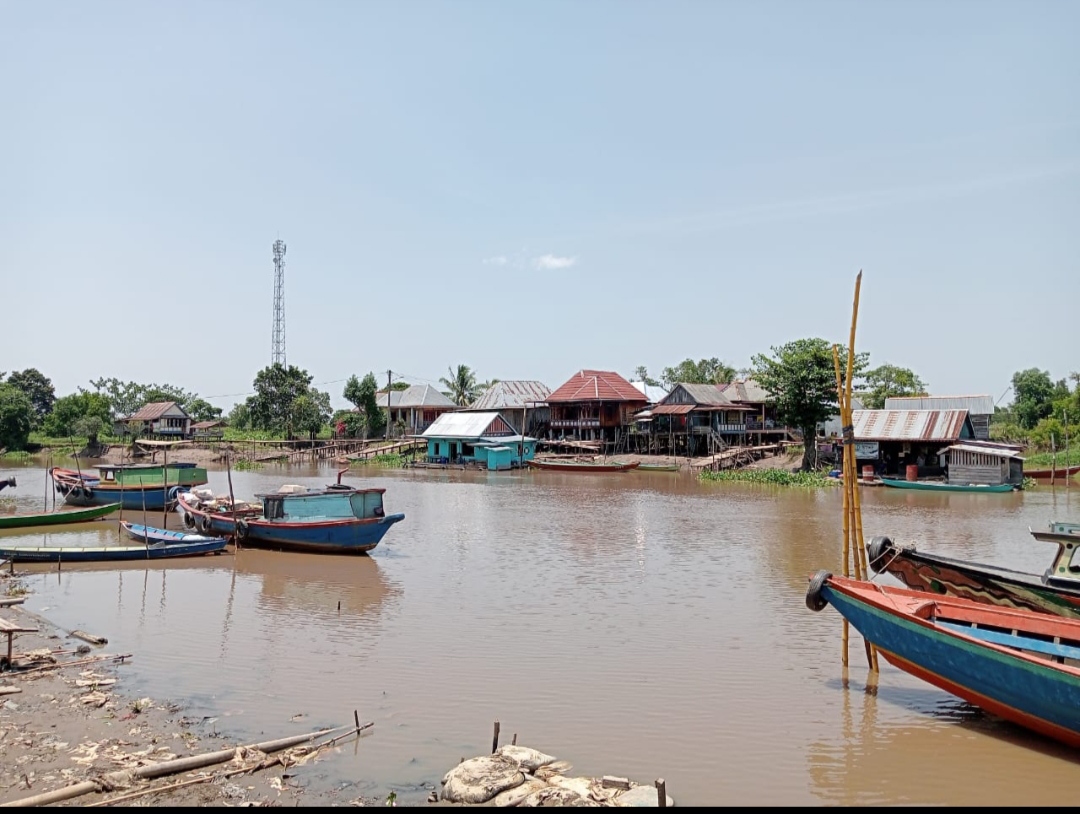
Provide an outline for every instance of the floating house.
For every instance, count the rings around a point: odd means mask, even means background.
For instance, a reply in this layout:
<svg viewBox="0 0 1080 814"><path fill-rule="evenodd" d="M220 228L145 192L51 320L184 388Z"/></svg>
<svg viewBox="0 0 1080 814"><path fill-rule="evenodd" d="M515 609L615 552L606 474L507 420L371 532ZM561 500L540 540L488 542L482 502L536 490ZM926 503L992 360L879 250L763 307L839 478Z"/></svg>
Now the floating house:
<svg viewBox="0 0 1080 814"><path fill-rule="evenodd" d="M730 446L744 444L746 435L746 416L755 414L755 407L733 404L724 391L724 385L692 383L678 383L661 401L650 409L653 446L657 451L692 456L709 454Z"/></svg>
<svg viewBox="0 0 1080 814"><path fill-rule="evenodd" d="M967 396L936 396L892 397L886 398L884 408L888 410L966 410L971 424L975 440L989 440L989 424L994 413L994 401L992 395L969 395Z"/></svg>
<svg viewBox="0 0 1080 814"><path fill-rule="evenodd" d="M180 405L174 401L148 403L131 415L119 421L125 431L130 432L137 426L143 427L143 436L176 439L188 439L192 434L192 419Z"/></svg>
<svg viewBox="0 0 1080 814"><path fill-rule="evenodd" d="M457 405L436 388L430 385L413 385L404 390L379 391L376 395L379 406L388 411L388 417L391 433L404 424L404 435L417 435L422 433L429 427L444 413L459 409Z"/></svg>
<svg viewBox="0 0 1080 814"><path fill-rule="evenodd" d="M518 433L537 436L546 430L550 421L550 409L546 401L552 390L540 381L520 381L499 381L492 385L465 409L470 412L498 412L514 429Z"/></svg>
<svg viewBox="0 0 1080 814"><path fill-rule="evenodd" d="M504 470L521 466L535 457L537 439L519 434L497 411L480 412L460 411L443 414L419 436L427 440L428 447L426 459L427 463L473 465L493 470Z"/></svg>
<svg viewBox="0 0 1080 814"><path fill-rule="evenodd" d="M648 398L621 375L612 371L581 370L549 395L547 400L551 410L550 434L552 438L612 442L618 444L620 437L625 437L635 420L635 415L649 404Z"/></svg>
<svg viewBox="0 0 1080 814"><path fill-rule="evenodd" d="M999 485L1008 483L1017 486L1022 486L1024 477L1023 470L1023 460L1015 450L1002 446L990 446L966 444L956 444L946 448L948 478L950 482L983 485Z"/></svg>
<svg viewBox="0 0 1080 814"><path fill-rule="evenodd" d="M872 465L880 475L906 477L908 466L917 466L917 477L939 477L945 474L945 468L948 463L946 452L949 447L974 438L974 432L966 410L857 410L852 412L856 457L859 466Z"/></svg>

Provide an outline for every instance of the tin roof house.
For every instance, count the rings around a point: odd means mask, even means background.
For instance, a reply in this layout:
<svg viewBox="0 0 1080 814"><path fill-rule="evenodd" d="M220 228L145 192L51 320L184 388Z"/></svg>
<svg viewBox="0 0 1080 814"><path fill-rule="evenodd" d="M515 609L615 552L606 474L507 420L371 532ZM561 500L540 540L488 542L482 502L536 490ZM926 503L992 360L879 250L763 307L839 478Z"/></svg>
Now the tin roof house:
<svg viewBox="0 0 1080 814"><path fill-rule="evenodd" d="M918 477L935 477L943 475L947 461L946 450L957 443L974 438L974 432L966 410L855 410L852 414L856 457L861 465L874 465L879 473L889 476L905 474L908 465L918 466Z"/></svg>
<svg viewBox="0 0 1080 814"><path fill-rule="evenodd" d="M966 410L976 439L989 440L989 425L995 409L993 397L989 395L968 395L966 396L937 396L891 397L886 398L884 406L885 410Z"/></svg>
<svg viewBox="0 0 1080 814"><path fill-rule="evenodd" d="M547 403L547 399L551 392L550 388L538 381L517 380L519 381L499 381L493 384L464 410L468 412L497 412L517 432L537 436L547 428L550 420L550 409Z"/></svg>
<svg viewBox="0 0 1080 814"><path fill-rule="evenodd" d="M522 466L536 455L536 438L520 435L497 411L459 411L443 414L419 435L428 442L426 462L430 464L475 466L492 470L504 470Z"/></svg>
<svg viewBox="0 0 1080 814"><path fill-rule="evenodd" d="M430 385L412 385L404 390L379 391L376 395L379 406L387 411L391 432L399 432L399 428L404 425L404 435L417 435L424 431L444 413L459 409L452 401L436 388Z"/></svg>
<svg viewBox="0 0 1080 814"><path fill-rule="evenodd" d="M652 420L652 432L660 449L667 440L668 454L692 456L710 454L719 449L744 443L746 431L746 417L756 415L754 407L734 403L727 396L723 385L695 383L677 383L663 399L649 410Z"/></svg>
<svg viewBox="0 0 1080 814"><path fill-rule="evenodd" d="M149 437L159 437L171 439L186 439L190 437L192 428L192 419L176 401L149 402L134 413L118 421L128 432L136 425L141 425L144 429L143 435Z"/></svg>

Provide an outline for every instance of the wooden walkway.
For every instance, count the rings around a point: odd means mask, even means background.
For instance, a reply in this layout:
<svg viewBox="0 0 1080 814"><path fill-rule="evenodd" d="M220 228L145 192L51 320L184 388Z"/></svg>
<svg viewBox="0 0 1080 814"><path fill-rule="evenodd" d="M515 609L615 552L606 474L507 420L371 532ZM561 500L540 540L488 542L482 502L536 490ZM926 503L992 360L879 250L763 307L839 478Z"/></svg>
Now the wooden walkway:
<svg viewBox="0 0 1080 814"><path fill-rule="evenodd" d="M357 452L343 456L343 460L353 461L366 460L380 455L401 454L418 449L427 448L427 439L410 438L392 442L369 446Z"/></svg>
<svg viewBox="0 0 1080 814"><path fill-rule="evenodd" d="M709 469L715 471L732 468L738 468L752 462L760 459L769 454L780 456L784 451L786 445L782 442L777 443L746 447L732 447L714 455L691 459L690 467L695 470Z"/></svg>

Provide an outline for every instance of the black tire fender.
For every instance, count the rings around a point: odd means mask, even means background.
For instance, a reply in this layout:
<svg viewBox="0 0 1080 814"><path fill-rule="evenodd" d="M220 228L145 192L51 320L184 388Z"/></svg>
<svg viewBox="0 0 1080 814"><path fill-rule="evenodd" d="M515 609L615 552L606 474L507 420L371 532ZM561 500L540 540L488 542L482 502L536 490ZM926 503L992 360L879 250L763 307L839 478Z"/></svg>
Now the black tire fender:
<svg viewBox="0 0 1080 814"><path fill-rule="evenodd" d="M194 528L195 524L194 517L188 512L184 511L182 514L182 520L185 527L190 528Z"/></svg>
<svg viewBox="0 0 1080 814"><path fill-rule="evenodd" d="M867 550L868 562L870 569L877 573L882 573L889 560L893 554L894 546L891 538L884 536L874 536L867 545Z"/></svg>
<svg viewBox="0 0 1080 814"><path fill-rule="evenodd" d="M247 540L249 528L247 521L239 518L236 523L236 533L240 540Z"/></svg>
<svg viewBox="0 0 1080 814"><path fill-rule="evenodd" d="M211 521L209 515L200 515L197 521L197 526L200 531L207 534L211 528Z"/></svg>
<svg viewBox="0 0 1080 814"><path fill-rule="evenodd" d="M810 578L805 600L808 608L814 612L818 612L824 609L829 603L822 594L822 590L826 583L832 576L831 572L823 569L817 572Z"/></svg>

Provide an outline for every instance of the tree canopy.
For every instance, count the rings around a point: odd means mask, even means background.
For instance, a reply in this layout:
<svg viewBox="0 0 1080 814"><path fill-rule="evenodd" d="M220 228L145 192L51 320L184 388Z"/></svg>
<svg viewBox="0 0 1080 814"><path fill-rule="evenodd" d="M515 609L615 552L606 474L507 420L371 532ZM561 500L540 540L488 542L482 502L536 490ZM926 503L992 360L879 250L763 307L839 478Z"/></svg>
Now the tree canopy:
<svg viewBox="0 0 1080 814"><path fill-rule="evenodd" d="M650 387L661 387L660 382L654 378L650 376L647 367L643 365L636 367L631 381L639 381Z"/></svg>
<svg viewBox="0 0 1080 814"><path fill-rule="evenodd" d="M807 338L793 341L771 349L771 355L758 354L753 357L754 376L763 388L770 393L780 421L801 431L804 439L803 469L810 469L816 467L816 425L836 414L838 404L832 344L821 338ZM861 377L869 355L861 353L854 358L853 381ZM841 372L846 370L847 350L840 346Z"/></svg>
<svg viewBox="0 0 1080 814"><path fill-rule="evenodd" d="M51 381L35 368L28 369L11 373L6 383L21 390L30 399L34 412L34 428L39 427L46 417L51 411L56 400L54 388Z"/></svg>
<svg viewBox="0 0 1080 814"><path fill-rule="evenodd" d="M58 438L67 437L78 433L77 423L81 420L93 416L100 420L102 428L112 427L113 415L111 403L105 394L83 390L57 399L51 412L44 422L43 430L47 435Z"/></svg>
<svg viewBox="0 0 1080 814"><path fill-rule="evenodd" d="M21 450L26 446L35 418L35 409L30 397L21 389L8 383L0 383L0 449Z"/></svg>
<svg viewBox="0 0 1080 814"><path fill-rule="evenodd" d="M669 390L679 383L718 384L728 383L735 378L735 368L714 357L707 359L702 359L695 362L690 357L675 366L664 368L661 374L663 385Z"/></svg>
<svg viewBox="0 0 1080 814"><path fill-rule="evenodd" d="M927 385L912 370L890 364L884 364L865 372L865 389L859 394L867 409L883 409L887 398L892 397L919 396L927 395Z"/></svg>
<svg viewBox="0 0 1080 814"><path fill-rule="evenodd" d="M316 434L331 417L329 395L311 386L312 377L307 371L292 365L287 366L276 362L258 372L253 383L255 393L246 400L248 424L251 428L290 435L301 432L308 434ZM242 411L235 417L244 418Z"/></svg>
<svg viewBox="0 0 1080 814"><path fill-rule="evenodd" d="M373 373L369 372L362 380L354 375L347 380L343 393L343 397L354 405L362 418L364 431L367 436L375 436L383 432L386 422L386 414L379 405L377 396L378 390L377 381ZM346 422L346 429L350 432L350 422Z"/></svg>
<svg viewBox="0 0 1080 814"><path fill-rule="evenodd" d="M1012 387L1014 395L1013 410L1018 424L1025 429L1033 429L1041 419L1049 417L1053 411L1053 399L1063 394L1057 392L1048 372L1032 368L1015 372L1012 378ZM1066 395L1069 389L1065 386ZM1065 385L1064 380L1059 384Z"/></svg>
<svg viewBox="0 0 1080 814"><path fill-rule="evenodd" d="M440 378L441 383L446 390L449 398L456 404L460 406L466 406L473 402L479 395L479 390L475 373L468 365L459 364L456 368L449 368L449 377Z"/></svg>

